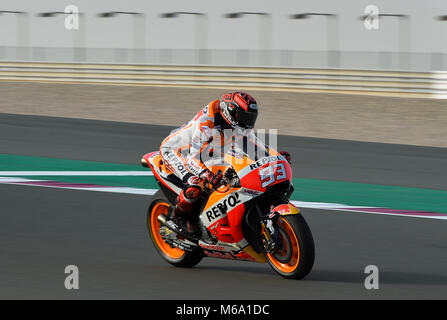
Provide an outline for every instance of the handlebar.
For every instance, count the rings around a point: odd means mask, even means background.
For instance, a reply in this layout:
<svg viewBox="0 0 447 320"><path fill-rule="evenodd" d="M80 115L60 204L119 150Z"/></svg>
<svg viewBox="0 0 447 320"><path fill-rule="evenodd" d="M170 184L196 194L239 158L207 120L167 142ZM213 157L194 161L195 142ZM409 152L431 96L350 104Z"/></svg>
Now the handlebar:
<svg viewBox="0 0 447 320"><path fill-rule="evenodd" d="M230 167L226 170L224 175L222 177L221 182L222 180L226 183L224 185L220 185L217 187L208 182L206 185L209 190L213 190L219 193L224 193L228 192L231 188L240 184L239 178L236 173L234 169ZM224 190L219 190L219 189L224 186L228 187ZM211 185L211 188L208 186Z"/></svg>

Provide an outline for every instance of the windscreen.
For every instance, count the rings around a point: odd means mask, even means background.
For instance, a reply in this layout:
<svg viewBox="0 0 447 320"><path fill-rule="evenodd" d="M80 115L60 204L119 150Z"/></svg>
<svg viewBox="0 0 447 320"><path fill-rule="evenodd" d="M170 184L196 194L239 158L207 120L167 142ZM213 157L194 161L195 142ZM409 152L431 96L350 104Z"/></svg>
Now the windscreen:
<svg viewBox="0 0 447 320"><path fill-rule="evenodd" d="M272 149L267 146L266 142L273 143L276 147L276 131L275 135L267 134L265 130L244 129L239 127L234 130L225 130L221 131L217 130L213 133L213 138L206 151L202 152L202 160L207 166L214 165L229 165L224 161L225 155L231 155L234 161L242 160L246 157L254 161L256 161L270 155L268 151Z"/></svg>
<svg viewBox="0 0 447 320"><path fill-rule="evenodd" d="M251 129L239 129L234 131L232 137L231 136L232 141L231 145L228 149L229 154L233 155L237 157L243 155L252 160L256 161L269 155L268 148L265 143L265 131L256 132Z"/></svg>

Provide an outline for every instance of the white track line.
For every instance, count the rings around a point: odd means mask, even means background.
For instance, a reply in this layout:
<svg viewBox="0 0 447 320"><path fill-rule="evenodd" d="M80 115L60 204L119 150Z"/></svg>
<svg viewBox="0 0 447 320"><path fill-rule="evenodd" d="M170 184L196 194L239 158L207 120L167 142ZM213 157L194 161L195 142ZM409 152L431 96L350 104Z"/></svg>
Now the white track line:
<svg viewBox="0 0 447 320"><path fill-rule="evenodd" d="M104 186L92 187L94 186L84 187L76 187L76 183L71 186L43 185L49 181L36 180L13 177L0 177L0 184L9 184L42 187L66 189L88 191L119 193L143 195L154 195L159 189L149 189L125 187ZM416 214L412 215L396 213L390 213L380 212L380 208L375 208L379 211L362 211L363 208L376 209L373 207L353 206L335 203L314 202L298 201L290 201L296 206L302 208L307 208L327 210L350 212L354 212L374 214L388 215L405 217L426 218L443 220L447 220L447 215L442 214L429 216L425 215L418 215Z"/></svg>
<svg viewBox="0 0 447 320"><path fill-rule="evenodd" d="M73 183L73 186L43 185L49 181L27 179L23 178L11 177L0 177L0 184L9 184L27 186L40 187L55 188L76 190L89 191L107 192L118 193L133 194L144 195L153 195L159 189L149 189L126 187L105 186L91 187L92 186L86 187L76 187L76 183Z"/></svg>
<svg viewBox="0 0 447 320"><path fill-rule="evenodd" d="M153 176L152 171L148 170L146 171L0 171L0 176Z"/></svg>

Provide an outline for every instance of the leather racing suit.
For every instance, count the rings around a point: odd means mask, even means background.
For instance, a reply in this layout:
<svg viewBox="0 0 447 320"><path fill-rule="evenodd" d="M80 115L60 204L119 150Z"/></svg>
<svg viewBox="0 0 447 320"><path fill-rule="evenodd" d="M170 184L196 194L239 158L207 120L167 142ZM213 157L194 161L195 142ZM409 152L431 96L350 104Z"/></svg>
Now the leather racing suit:
<svg viewBox="0 0 447 320"><path fill-rule="evenodd" d="M214 100L199 111L192 120L182 126L172 131L168 137L163 141L160 147L160 153L165 163L174 174L182 180L185 185L177 199L177 204L175 209L175 213L183 213L191 210L194 203L200 195L203 189L203 183L204 179L210 181L215 178L202 161L202 155L213 138L213 132L220 131L231 128L223 118L220 112L220 100Z"/></svg>

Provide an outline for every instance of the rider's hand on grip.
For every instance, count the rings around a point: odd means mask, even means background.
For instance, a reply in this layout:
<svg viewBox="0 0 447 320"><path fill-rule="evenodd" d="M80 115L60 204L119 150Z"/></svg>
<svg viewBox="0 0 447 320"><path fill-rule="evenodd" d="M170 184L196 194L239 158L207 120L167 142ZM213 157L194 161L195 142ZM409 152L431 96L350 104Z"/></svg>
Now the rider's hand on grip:
<svg viewBox="0 0 447 320"><path fill-rule="evenodd" d="M202 179L203 179L209 183L213 180L214 176L214 174L209 170L204 170L201 174L200 172L199 178Z"/></svg>
<svg viewBox="0 0 447 320"><path fill-rule="evenodd" d="M209 170L207 170L201 174L200 178L204 179L213 186L213 188L217 189L221 186L226 185L228 182L226 178L223 174L221 170L220 170L215 174Z"/></svg>
<svg viewBox="0 0 447 320"><path fill-rule="evenodd" d="M219 188L221 186L225 185L225 180L221 170L219 170L214 176L212 180L211 179L211 183L215 189Z"/></svg>
<svg viewBox="0 0 447 320"><path fill-rule="evenodd" d="M285 151L280 151L279 153L286 158L286 159L290 164L291 162L291 157L289 152Z"/></svg>

